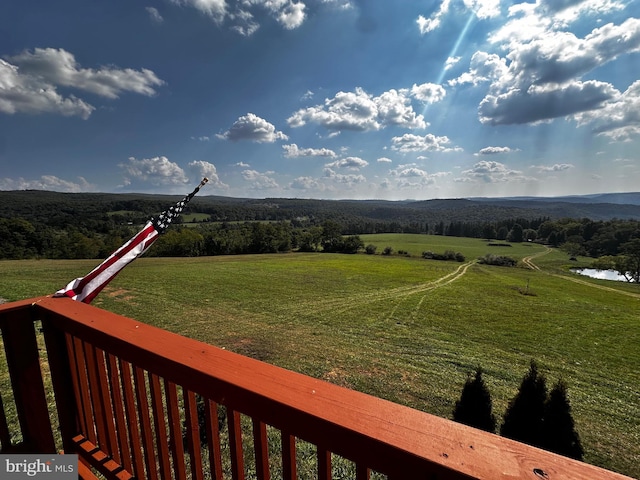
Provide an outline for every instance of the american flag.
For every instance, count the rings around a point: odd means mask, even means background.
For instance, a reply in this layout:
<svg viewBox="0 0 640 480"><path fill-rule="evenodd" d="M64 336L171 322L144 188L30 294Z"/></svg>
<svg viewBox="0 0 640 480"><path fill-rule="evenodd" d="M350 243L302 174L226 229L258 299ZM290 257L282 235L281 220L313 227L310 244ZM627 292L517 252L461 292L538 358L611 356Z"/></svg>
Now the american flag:
<svg viewBox="0 0 640 480"><path fill-rule="evenodd" d="M87 275L73 280L64 288L56 292L53 296L58 297L66 296L84 303L90 303L111 280L127 265L147 251L158 237L161 234L165 232L173 220L180 215L183 209L192 198L209 180L205 177L195 190L157 217L151 218L140 232L124 244Z"/></svg>

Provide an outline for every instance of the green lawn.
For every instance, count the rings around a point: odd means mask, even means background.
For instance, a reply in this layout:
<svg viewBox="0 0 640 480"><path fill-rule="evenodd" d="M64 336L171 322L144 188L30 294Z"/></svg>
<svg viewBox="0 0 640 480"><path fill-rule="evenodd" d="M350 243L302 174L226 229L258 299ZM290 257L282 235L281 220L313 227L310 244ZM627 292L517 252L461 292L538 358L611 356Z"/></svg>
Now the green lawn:
<svg viewBox="0 0 640 480"><path fill-rule="evenodd" d="M543 270L498 267L452 262L421 260L421 251L461 251L469 262L489 252L518 259L546 252L543 246L528 243L506 247L488 247L484 240L416 235L362 235L365 244L375 243L380 253L386 246L409 251L412 256L305 254L256 255L196 258L143 258L128 266L95 301L93 305L284 367L449 418L468 372L480 364L493 397L495 414L500 418L532 359L536 359L550 386L559 378L567 380L574 416L586 452L585 461L636 477L640 476L640 287L590 279L569 274L568 267L588 265L586 258L570 263L564 253L552 251L532 260ZM52 293L73 278L84 275L99 261L0 261L0 297L11 300Z"/></svg>
<svg viewBox="0 0 640 480"><path fill-rule="evenodd" d="M429 250L435 253L443 253L447 250L452 250L461 253L470 259L482 256L488 253L519 258L544 250L540 245L533 243L509 243L501 241L492 241L492 243L512 246L487 246L490 242L484 240L433 235L411 234L375 234L373 235L359 235L365 245L372 244L377 246L377 253L381 253L386 246L391 246L396 253L400 250L404 250L415 256L421 256L423 251Z"/></svg>

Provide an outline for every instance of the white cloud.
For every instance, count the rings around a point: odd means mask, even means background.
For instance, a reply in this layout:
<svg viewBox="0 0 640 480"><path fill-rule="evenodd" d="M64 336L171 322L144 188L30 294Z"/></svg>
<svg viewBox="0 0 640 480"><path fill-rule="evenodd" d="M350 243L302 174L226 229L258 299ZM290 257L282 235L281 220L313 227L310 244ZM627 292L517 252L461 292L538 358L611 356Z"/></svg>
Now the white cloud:
<svg viewBox="0 0 640 480"><path fill-rule="evenodd" d="M165 84L151 70L145 69L138 70L109 67L102 67L98 69L82 68L77 62L73 54L62 49L44 48L36 48L33 52L25 51L15 56L7 57L8 61L16 64L19 68L19 73L38 80L46 84L75 88L93 93L107 98L114 99L124 92L132 92L150 96L156 94L155 87Z"/></svg>
<svg viewBox="0 0 640 480"><path fill-rule="evenodd" d="M155 23L160 24L164 22L164 19L159 12L155 7L145 7L145 9L148 13L151 20Z"/></svg>
<svg viewBox="0 0 640 480"><path fill-rule="evenodd" d="M420 14L416 21L419 31L423 35L433 30L439 26L440 22L439 18L432 18L428 19Z"/></svg>
<svg viewBox="0 0 640 480"><path fill-rule="evenodd" d="M313 178L308 176L302 176L296 178L290 183L289 188L293 189L304 190L323 190L323 185Z"/></svg>
<svg viewBox="0 0 640 480"><path fill-rule="evenodd" d="M227 24L231 29L244 36L250 36L255 33L266 19L263 17L269 17L277 22L284 28L290 30L300 27L306 19L306 4L300 1L282 0L170 0L173 4L185 7L194 8L210 18L220 26Z"/></svg>
<svg viewBox="0 0 640 480"><path fill-rule="evenodd" d="M594 29L581 39L565 27L576 19L575 12L594 14L616 8L615 3L596 0L586 0L579 2L571 0L538 0L537 4L516 4L510 10L511 20L488 39L505 51L504 57L477 51L472 58L469 71L450 81L450 85L490 83L488 91L478 108L480 121L493 125L532 123L551 120L555 118L575 116L584 124L590 116L587 112L601 112L608 106L615 104L620 94L611 84L593 79L583 80L583 76L623 55L640 52L640 18L629 18L619 25L610 23ZM630 130L625 123L619 133L623 137L628 137ZM615 132L612 137L620 137Z"/></svg>
<svg viewBox="0 0 640 480"><path fill-rule="evenodd" d="M480 149L476 154L473 155L492 155L496 154L509 153L517 150L512 149L509 147L504 147L491 146Z"/></svg>
<svg viewBox="0 0 640 480"><path fill-rule="evenodd" d="M88 118L96 108L73 95L66 98L59 94L54 85L46 83L40 79L35 78L19 73L18 68L0 59L0 112L8 114L21 113L35 114L48 113L60 114L66 116L79 116L84 119Z"/></svg>
<svg viewBox="0 0 640 480"><path fill-rule="evenodd" d="M304 3L300 2L295 3L289 2L277 12L277 21L286 29L294 29L300 27L306 18L305 9L306 7Z"/></svg>
<svg viewBox="0 0 640 480"><path fill-rule="evenodd" d="M495 18L501 14L500 7L500 0L463 0L466 7L474 12L477 18L482 19Z"/></svg>
<svg viewBox="0 0 640 480"><path fill-rule="evenodd" d="M541 17L549 17L553 18L554 22L561 25L567 25L578 20L581 17L589 16L598 17L616 10L620 10L625 8L625 4L617 0L537 0L535 10L536 14Z"/></svg>
<svg viewBox="0 0 640 480"><path fill-rule="evenodd" d="M469 182L492 183L515 182L522 182L535 180L533 178L525 176L521 171L509 169L507 166L499 162L483 160L477 163L470 169L461 172L461 177L456 179L457 182Z"/></svg>
<svg viewBox="0 0 640 480"><path fill-rule="evenodd" d="M125 162L118 165L125 172L125 184L129 185L135 181L139 181L150 184L154 186L161 186L182 185L188 183L189 180L184 171L178 164L170 161L164 156L160 156L146 159L138 159L131 157Z"/></svg>
<svg viewBox="0 0 640 480"><path fill-rule="evenodd" d="M188 164L189 169L196 174L199 178L203 177L207 177L209 181L207 184L215 188L228 189L229 186L220 181L215 165L205 161L193 161Z"/></svg>
<svg viewBox="0 0 640 480"><path fill-rule="evenodd" d="M276 172L271 171L263 172L259 172L255 170L245 170L241 172L242 176L246 181L250 183L250 188L256 190L263 190L276 189L280 187L276 180L270 176Z"/></svg>
<svg viewBox="0 0 640 480"><path fill-rule="evenodd" d="M450 139L446 136L436 136L432 134L427 134L423 136L420 136L412 134L405 134L401 136L392 138L392 149L405 153L410 152L433 151L441 152L456 151L461 151L461 149L456 147L449 147L446 145L450 144Z"/></svg>
<svg viewBox="0 0 640 480"><path fill-rule="evenodd" d="M540 165L530 167L542 173L558 172L567 171L576 167L572 164L553 164L555 165L548 166Z"/></svg>
<svg viewBox="0 0 640 480"><path fill-rule="evenodd" d="M396 169L390 170L389 174L396 178L396 188L403 190L419 189L427 186L434 185L438 179L450 175L448 172L439 172L431 174L427 172L427 171L412 164L401 165Z"/></svg>
<svg viewBox="0 0 640 480"><path fill-rule="evenodd" d="M505 124L518 124L538 122L600 108L609 100L615 97L617 91L608 83L591 80L584 82L577 81L559 87L553 86L530 86L525 93L517 88L497 95L488 94L481 102L478 110L481 122L494 125Z"/></svg>
<svg viewBox="0 0 640 480"><path fill-rule="evenodd" d="M445 70L449 70L455 66L461 59L460 55L455 57L448 57L445 63Z"/></svg>
<svg viewBox="0 0 640 480"><path fill-rule="evenodd" d="M62 49L36 48L33 52L27 51L0 61L0 112L12 114L21 112L33 114L46 113L54 113L66 116L79 116L86 120L96 108L72 94L65 98L57 91L58 87L82 90L111 99L116 99L122 92L131 92L150 96L156 93L154 88L165 84L150 70L121 69L114 67L104 67L97 69L81 68L75 59L74 55Z"/></svg>
<svg viewBox="0 0 640 480"><path fill-rule="evenodd" d="M320 0L320 3L324 5L329 6L335 9L342 10L351 10L355 8L354 3L350 0Z"/></svg>
<svg viewBox="0 0 640 480"><path fill-rule="evenodd" d="M441 85L430 83L425 83L417 86L415 83L411 89L412 96L421 101L427 104L432 104L441 101L445 97L446 93L445 89Z"/></svg>
<svg viewBox="0 0 640 480"><path fill-rule="evenodd" d="M333 99L326 99L324 105L319 105L300 110L292 115L287 121L291 127L300 127L309 122L317 123L329 129L336 130L377 130L382 127L377 118L377 107L372 97L358 87L355 92L338 92Z"/></svg>
<svg viewBox="0 0 640 480"><path fill-rule="evenodd" d="M367 166L368 162L358 157L348 157L343 159L339 159L333 162L325 164L325 167L332 168L341 168L358 171L359 169Z"/></svg>
<svg viewBox="0 0 640 480"><path fill-rule="evenodd" d="M511 62L509 69L509 78L501 81L518 86L538 85L548 83L560 84L571 80L611 61L624 54L640 51L640 19L630 18L620 25L608 24L594 30L582 39L569 32L547 32L542 36L526 42L512 43L508 57Z"/></svg>
<svg viewBox="0 0 640 480"><path fill-rule="evenodd" d="M235 24L231 26L231 30L235 31L243 36L250 36L254 33L260 28L260 24L256 21L254 17L250 12L246 11L239 11L231 16Z"/></svg>
<svg viewBox="0 0 640 480"><path fill-rule="evenodd" d="M33 180L26 180L23 178L14 179L8 178L0 178L0 190L43 190L74 193L91 191L95 191L95 186L86 181L83 177L78 177L79 182L74 182L62 179L53 175L42 175L39 179Z"/></svg>
<svg viewBox="0 0 640 480"><path fill-rule="evenodd" d="M422 129L428 127L422 115L417 115L410 104L410 100L406 95L404 90L400 91L393 89L383 93L378 97L374 98L378 111L378 118L383 126L393 125L411 129Z"/></svg>
<svg viewBox="0 0 640 480"><path fill-rule="evenodd" d="M194 8L213 19L214 21L218 23L222 22L227 14L226 1L224 0L169 0L174 4L182 6L186 6Z"/></svg>
<svg viewBox="0 0 640 480"><path fill-rule="evenodd" d="M366 182L366 178L360 174L340 174L336 172L331 168L324 168L324 177L336 183L344 184L348 186L352 186Z"/></svg>
<svg viewBox="0 0 640 480"><path fill-rule="evenodd" d="M288 145L283 145L282 147L285 151L285 157L289 158L306 157L310 156L313 157L329 157L333 158L337 156L334 151L326 148L317 149L311 148L306 148L300 149L295 143Z"/></svg>
<svg viewBox="0 0 640 480"><path fill-rule="evenodd" d="M469 71L464 73L457 78L449 81L449 86L454 86L460 84L471 84L475 86L481 83L497 80L507 74L508 69L506 59L502 58L496 54L491 54L481 51L474 53L471 59Z"/></svg>
<svg viewBox="0 0 640 480"><path fill-rule="evenodd" d="M421 34L425 34L434 30L440 26L441 20L444 15L449 11L450 0L443 0L439 7L438 11L432 14L430 18L425 18L424 16L420 15L417 20L418 27Z"/></svg>
<svg viewBox="0 0 640 480"><path fill-rule="evenodd" d="M381 157L377 159L378 164L379 163L392 163L392 160L386 157Z"/></svg>
<svg viewBox="0 0 640 480"><path fill-rule="evenodd" d="M590 125L593 131L601 135L606 136L616 141L625 141L635 136L640 136L640 80L637 80L623 93L614 97L609 101L600 109L596 111L582 113L576 116L579 125Z"/></svg>
<svg viewBox="0 0 640 480"><path fill-rule="evenodd" d="M298 110L287 121L291 127L301 127L309 122L318 124L330 130L347 130L364 131L379 130L387 126L392 125L413 129L418 128L426 128L427 125L422 115L417 115L410 103L406 90L390 90L376 97L357 87L354 92L338 92L332 99L325 99L324 104Z"/></svg>
<svg viewBox="0 0 640 480"><path fill-rule="evenodd" d="M424 170L414 166L413 167L409 167L395 170L391 172L394 176L397 176L402 178L421 177L427 177L429 176L428 172Z"/></svg>
<svg viewBox="0 0 640 480"><path fill-rule="evenodd" d="M500 15L500 0L462 0L464 7L474 13L477 18L482 19L494 18ZM452 0L443 0L438 10L432 14L428 19L421 14L417 20L418 27L421 34L425 34L438 28L441 24L443 17L448 14L451 8Z"/></svg>
<svg viewBox="0 0 640 480"><path fill-rule="evenodd" d="M272 143L278 140L288 140L288 137L282 132L276 130L274 125L252 113L247 113L247 115L239 117L229 130L222 134L216 136L233 141L240 141L247 140L260 143Z"/></svg>

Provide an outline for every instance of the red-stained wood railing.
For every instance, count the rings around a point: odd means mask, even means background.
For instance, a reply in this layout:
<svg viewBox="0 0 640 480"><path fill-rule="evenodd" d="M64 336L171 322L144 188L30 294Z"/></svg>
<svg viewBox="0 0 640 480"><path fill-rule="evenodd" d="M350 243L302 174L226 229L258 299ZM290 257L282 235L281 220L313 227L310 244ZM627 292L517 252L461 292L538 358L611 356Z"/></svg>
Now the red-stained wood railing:
<svg viewBox="0 0 640 480"><path fill-rule="evenodd" d="M0 451L53 452L61 450L79 453L82 477L91 477L90 468L109 479L245 479L249 471L259 479L282 478L286 480L299 478L298 449L302 441L316 446L314 479L331 480L337 456L353 463L353 478L359 480L373 478L403 479L593 479L612 480L626 477L418 411L260 362L65 298L42 297L0 306L0 326L11 383L10 391L1 391L3 399L10 395L16 407L18 432L13 432L3 406L7 402L0 402ZM41 321L46 349L39 349L34 324ZM218 415L220 407L226 410L226 432L222 435ZM47 362L51 378L43 377L40 362ZM280 447L273 448L272 430L279 433ZM50 383L56 402L47 401L46 391ZM56 444L54 431L60 429L61 446ZM206 439L206 447L201 448L201 439Z"/></svg>

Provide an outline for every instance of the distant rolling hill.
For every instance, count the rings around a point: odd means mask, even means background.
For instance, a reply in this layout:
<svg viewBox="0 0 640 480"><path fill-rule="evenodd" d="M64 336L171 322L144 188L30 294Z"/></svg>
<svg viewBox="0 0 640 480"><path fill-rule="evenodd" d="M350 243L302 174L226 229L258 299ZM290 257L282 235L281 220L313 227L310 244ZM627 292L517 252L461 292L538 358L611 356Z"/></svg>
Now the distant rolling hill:
<svg viewBox="0 0 640 480"><path fill-rule="evenodd" d="M509 201L548 202L577 203L603 203L627 205L640 205L640 192L629 192L625 193L605 193L585 195L564 196L556 197L502 197L498 199L483 197L470 198L470 200L485 201L490 201L498 200Z"/></svg>
<svg viewBox="0 0 640 480"><path fill-rule="evenodd" d="M255 199L200 195L194 198L189 206L189 211L208 214L215 221L283 220L307 218L319 221L331 219L347 224L360 221L409 223L416 222L490 222L520 218L528 219L549 218L588 218L592 220L627 219L640 220L640 193L630 192L558 197L521 197L438 199L420 201L350 200L329 200L286 198L271 198ZM0 191L0 217L17 217L47 222L54 217L98 218L114 211L132 211L144 215L156 214L182 197L175 195L88 193L64 193L29 190L25 191Z"/></svg>

